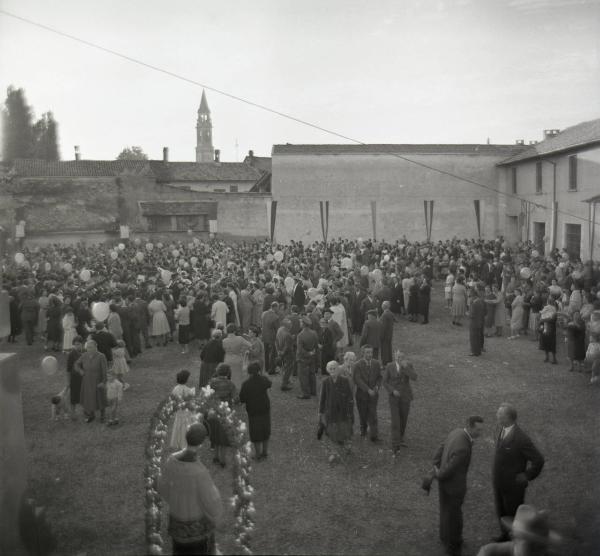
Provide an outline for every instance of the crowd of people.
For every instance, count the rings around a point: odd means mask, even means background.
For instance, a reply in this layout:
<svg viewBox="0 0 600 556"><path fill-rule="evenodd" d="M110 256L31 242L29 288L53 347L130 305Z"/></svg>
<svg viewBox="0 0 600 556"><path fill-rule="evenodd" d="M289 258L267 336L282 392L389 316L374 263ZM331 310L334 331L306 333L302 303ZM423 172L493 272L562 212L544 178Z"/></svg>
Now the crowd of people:
<svg viewBox="0 0 600 556"><path fill-rule="evenodd" d="M328 460L333 464L349 456L357 407L360 435L378 443L378 398L382 386L389 397L391 416L391 448L395 456L407 445L405 434L416 373L409 356L392 345L394 325L402 317L413 323L428 324L432 283L442 281L449 327L469 326L470 356L482 356L487 338L506 336L508 342L529 336L545 354L545 362L557 363L557 345L564 336L570 371L590 373L590 385L598 382L600 374L600 263L580 260L558 249L544 257L529 242L510 247L501 237L493 241L455 239L437 242L334 240L327 243L277 245L259 241L234 243L193 238L188 243L156 244L137 239L116 245L53 245L31 249L23 247L3 269L3 283L10 296L10 342L24 341L31 346L39 337L48 351L66 351L72 409L81 403L88 423L110 406L109 425L119 424L118 406L125 390L129 364L144 351L177 342L183 354L193 351L201 358L199 389L209 385L225 403L245 403L256 460L267 459L270 432L269 375L281 374L280 389L287 394L297 385L297 397L304 401L318 396L319 419L316 436L326 436L333 446ZM170 444L184 460L195 461L195 451L185 442L193 420L185 411L177 415ZM207 432L214 450L214 464L225 466L227 441L217 424L209 424ZM442 538L450 553L458 553L462 524L444 522ZM438 478L442 494L448 448L437 453L431 479ZM196 394L187 383L191 373L182 370L172 393L183 398ZM470 420L465 430L467 440L476 439L479 419ZM516 514L524 496L510 501L510 513L504 505L500 517ZM464 445L465 435L459 432L448 443ZM456 516L456 500L451 499L449 512ZM203 443L197 430L193 442ZM322 378L320 392L316 387L319 374Z"/></svg>

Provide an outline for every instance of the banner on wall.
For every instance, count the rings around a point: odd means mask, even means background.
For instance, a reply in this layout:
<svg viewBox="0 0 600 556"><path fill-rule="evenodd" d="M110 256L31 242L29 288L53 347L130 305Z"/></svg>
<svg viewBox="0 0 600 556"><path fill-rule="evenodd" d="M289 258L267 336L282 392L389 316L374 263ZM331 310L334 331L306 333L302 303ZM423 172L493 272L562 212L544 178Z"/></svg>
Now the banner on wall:
<svg viewBox="0 0 600 556"><path fill-rule="evenodd" d="M426 236L428 243L431 239L432 232L433 214L433 208L434 202L433 200L429 201L425 200L424 203L424 211L426 230Z"/></svg>
<svg viewBox="0 0 600 556"><path fill-rule="evenodd" d="M209 220L209 232L215 234L217 233L217 221L216 219L214 220Z"/></svg>
<svg viewBox="0 0 600 556"><path fill-rule="evenodd" d="M480 204L480 200L474 200L474 204L476 219L478 238L481 239L481 215Z"/></svg>
<svg viewBox="0 0 600 556"><path fill-rule="evenodd" d="M319 201L322 233L324 242L327 244L328 238L329 213L329 201Z"/></svg>
<svg viewBox="0 0 600 556"><path fill-rule="evenodd" d="M377 239L377 235L376 206L376 201L371 201L371 212L372 218L373 236L373 240L376 241Z"/></svg>

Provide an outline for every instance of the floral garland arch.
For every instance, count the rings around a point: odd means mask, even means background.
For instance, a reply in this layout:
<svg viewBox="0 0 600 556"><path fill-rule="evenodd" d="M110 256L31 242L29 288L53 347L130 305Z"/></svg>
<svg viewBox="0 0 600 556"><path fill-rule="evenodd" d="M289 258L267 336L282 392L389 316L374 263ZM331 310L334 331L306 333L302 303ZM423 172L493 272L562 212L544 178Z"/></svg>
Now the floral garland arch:
<svg viewBox="0 0 600 556"><path fill-rule="evenodd" d="M196 397L186 400L171 395L160 403L152 418L145 451L146 459L144 474L146 513L145 517L147 552L151 555L162 555L164 544L161 534L162 507L163 503L157 490L160 473L161 457L167 437L169 422L176 412L181 409L189 409L200 422L205 416L209 418L217 417L227 433L234 451L233 466L233 493L231 504L234 510L235 522L234 526L236 543L240 548L242 554L251 555L250 543L251 533L254 528L254 518L256 511L252 500L254 491L249 480L251 468L250 464L251 444L247 439L246 425L232 409L213 395L214 391L209 386L201 389Z"/></svg>

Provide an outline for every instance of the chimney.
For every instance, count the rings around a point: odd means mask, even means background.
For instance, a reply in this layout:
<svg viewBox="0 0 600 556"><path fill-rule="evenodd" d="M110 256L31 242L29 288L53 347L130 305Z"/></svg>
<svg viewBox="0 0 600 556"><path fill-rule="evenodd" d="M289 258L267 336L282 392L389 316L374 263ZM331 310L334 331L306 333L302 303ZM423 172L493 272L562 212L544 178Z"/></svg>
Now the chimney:
<svg viewBox="0 0 600 556"><path fill-rule="evenodd" d="M169 161L169 148L167 147L163 147L163 163L168 163Z"/></svg>
<svg viewBox="0 0 600 556"><path fill-rule="evenodd" d="M516 145L522 146L525 145L525 141L522 139L517 139L516 141Z"/></svg>
<svg viewBox="0 0 600 556"><path fill-rule="evenodd" d="M546 129L548 130L544 130L544 139L549 139L554 137L558 135L560 131L561 130L555 129Z"/></svg>
<svg viewBox="0 0 600 556"><path fill-rule="evenodd" d="M215 149L214 152L214 162L219 163L220 161L220 151L219 149Z"/></svg>
<svg viewBox="0 0 600 556"><path fill-rule="evenodd" d="M75 160L78 161L80 160L80 148L77 144L75 147L74 145Z"/></svg>
<svg viewBox="0 0 600 556"><path fill-rule="evenodd" d="M252 160L254 158L254 154L253 150L249 150L248 153L248 157Z"/></svg>

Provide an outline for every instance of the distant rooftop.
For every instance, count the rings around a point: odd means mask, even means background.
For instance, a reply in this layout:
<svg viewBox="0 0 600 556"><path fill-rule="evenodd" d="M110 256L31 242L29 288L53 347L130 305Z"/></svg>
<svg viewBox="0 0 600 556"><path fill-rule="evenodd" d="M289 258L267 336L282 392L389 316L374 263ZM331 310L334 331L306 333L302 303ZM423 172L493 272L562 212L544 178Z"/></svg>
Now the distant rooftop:
<svg viewBox="0 0 600 556"><path fill-rule="evenodd" d="M273 155L331 155L354 154L443 154L470 155L512 156L521 152L528 147L520 145L468 144L342 144L305 144L301 145L285 144L273 145Z"/></svg>
<svg viewBox="0 0 600 556"><path fill-rule="evenodd" d="M598 143L600 144L600 119L596 119L572 126L565 129L553 137L547 139L533 145L528 146L526 150L513 156L501 162L502 165L509 164L530 159L546 156L580 147L584 147Z"/></svg>

